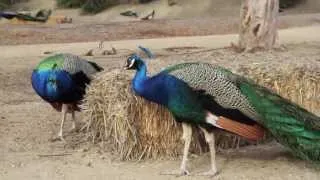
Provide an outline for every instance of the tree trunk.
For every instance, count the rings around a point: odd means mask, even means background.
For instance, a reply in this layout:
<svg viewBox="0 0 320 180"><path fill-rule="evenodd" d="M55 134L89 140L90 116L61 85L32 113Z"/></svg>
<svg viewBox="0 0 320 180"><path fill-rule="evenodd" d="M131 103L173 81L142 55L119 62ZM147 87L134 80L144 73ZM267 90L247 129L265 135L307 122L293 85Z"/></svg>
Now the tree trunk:
<svg viewBox="0 0 320 180"><path fill-rule="evenodd" d="M278 46L278 35L277 28L279 5L279 0L243 0L240 15L241 20L239 38L239 42L238 47L243 51L252 51L256 49L270 49Z"/></svg>

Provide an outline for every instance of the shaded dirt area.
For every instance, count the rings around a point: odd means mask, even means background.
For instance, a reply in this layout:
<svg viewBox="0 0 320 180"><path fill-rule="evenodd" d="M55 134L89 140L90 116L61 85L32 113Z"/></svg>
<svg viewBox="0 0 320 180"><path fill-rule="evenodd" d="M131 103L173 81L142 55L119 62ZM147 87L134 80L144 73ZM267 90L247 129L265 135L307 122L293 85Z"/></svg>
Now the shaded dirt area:
<svg viewBox="0 0 320 180"><path fill-rule="evenodd" d="M85 133L75 133L69 134L67 130L70 126L70 120L66 124L66 136L67 144L60 142L52 142L48 140L58 132L60 115L56 112L46 103L41 100L33 91L30 84L30 78L33 67L45 56L27 56L19 58L0 58L0 107L0 179L11 180L15 179L36 180L44 179L48 180L55 179L77 179L81 180L94 179L156 179L209 179L205 177L192 176L186 177L160 176L159 172L169 169L176 169L179 165L180 159L174 160L169 159L138 162L120 162L116 155L105 152L97 145L92 145L85 141ZM217 162L220 173L215 179L306 179L315 180L320 179L320 174L318 168L311 164L294 158L278 144L273 142L263 145L253 146L217 153ZM158 59L149 64L157 70L166 65L180 62L201 61L216 63L231 68L236 68L242 65L257 63L267 67L269 62L277 62L281 64L293 63L320 66L320 48L319 43L304 43L295 45L287 45L285 50L269 52L259 52L251 54L238 54L225 49L204 51L198 48L171 48L157 52ZM200 156L190 155L190 171L195 173L206 170L209 166L209 154L204 154ZM117 57L97 56L90 58L102 65L107 70L118 68L123 64L123 58ZM81 112L76 116L81 119Z"/></svg>

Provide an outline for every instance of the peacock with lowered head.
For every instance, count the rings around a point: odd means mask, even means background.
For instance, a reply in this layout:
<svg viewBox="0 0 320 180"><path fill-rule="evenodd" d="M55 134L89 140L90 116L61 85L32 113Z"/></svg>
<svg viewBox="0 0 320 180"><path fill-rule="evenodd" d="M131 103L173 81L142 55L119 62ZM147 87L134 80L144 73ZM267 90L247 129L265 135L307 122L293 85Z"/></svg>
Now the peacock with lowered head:
<svg viewBox="0 0 320 180"><path fill-rule="evenodd" d="M72 115L72 130L76 130L75 111L80 111L79 105L85 93L86 85L88 85L92 79L94 74L98 72L103 70L103 68L95 63L90 61L85 60L75 55L69 54L58 54L46 58L39 63L33 71L31 79L32 86L37 94L44 100L49 103L58 111L62 113L60 129L57 138L53 138L55 139L64 141L63 134L63 128L66 117L67 112L70 112Z"/></svg>

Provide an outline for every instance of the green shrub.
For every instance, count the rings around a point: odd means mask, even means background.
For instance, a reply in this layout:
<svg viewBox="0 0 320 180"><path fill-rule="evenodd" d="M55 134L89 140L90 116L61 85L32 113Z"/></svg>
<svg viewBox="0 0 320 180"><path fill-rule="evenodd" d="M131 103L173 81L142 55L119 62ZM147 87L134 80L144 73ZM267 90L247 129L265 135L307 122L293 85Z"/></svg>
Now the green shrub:
<svg viewBox="0 0 320 180"><path fill-rule="evenodd" d="M86 3L87 0L55 0L57 1L57 5L58 7L67 8L78 8L82 6L82 5Z"/></svg>
<svg viewBox="0 0 320 180"><path fill-rule="evenodd" d="M56 0L57 4L58 7L67 8L79 8L81 7L83 12L86 13L92 13L94 14L99 12L107 8L117 4L119 3L119 0Z"/></svg>
<svg viewBox="0 0 320 180"><path fill-rule="evenodd" d="M9 6L7 4L0 2L0 10L3 10L7 8Z"/></svg>
<svg viewBox="0 0 320 180"><path fill-rule="evenodd" d="M282 9L284 9L292 7L296 5L297 5L303 1L304 0L279 0L279 7Z"/></svg>
<svg viewBox="0 0 320 180"><path fill-rule="evenodd" d="M94 14L99 12L110 7L119 3L119 1L117 0L87 0L85 4L81 6L82 9L84 13L92 13Z"/></svg>
<svg viewBox="0 0 320 180"><path fill-rule="evenodd" d="M139 0L139 3L148 3L154 0Z"/></svg>
<svg viewBox="0 0 320 180"><path fill-rule="evenodd" d="M3 10L8 8L10 4L9 0L0 0L0 10Z"/></svg>

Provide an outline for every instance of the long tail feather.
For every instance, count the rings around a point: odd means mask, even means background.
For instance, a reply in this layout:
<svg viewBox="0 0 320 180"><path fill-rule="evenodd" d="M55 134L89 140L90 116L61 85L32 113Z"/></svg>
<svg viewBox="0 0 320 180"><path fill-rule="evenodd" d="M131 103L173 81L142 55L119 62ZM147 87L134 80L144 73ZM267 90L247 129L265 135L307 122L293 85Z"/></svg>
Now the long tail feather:
<svg viewBox="0 0 320 180"><path fill-rule="evenodd" d="M297 105L262 87L256 85L252 83L243 81L240 85L242 92L247 96L249 100L259 113L263 124L281 144L291 149L295 155L307 160L320 161L320 118Z"/></svg>

